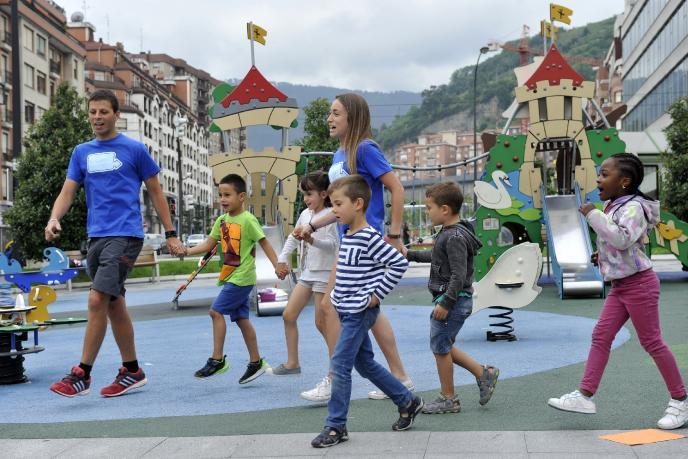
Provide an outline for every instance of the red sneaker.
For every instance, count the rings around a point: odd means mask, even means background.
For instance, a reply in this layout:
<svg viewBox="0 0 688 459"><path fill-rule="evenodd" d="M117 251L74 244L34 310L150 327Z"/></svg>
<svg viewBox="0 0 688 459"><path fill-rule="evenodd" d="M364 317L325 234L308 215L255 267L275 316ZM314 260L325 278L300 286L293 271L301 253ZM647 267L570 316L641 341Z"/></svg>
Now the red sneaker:
<svg viewBox="0 0 688 459"><path fill-rule="evenodd" d="M128 371L125 367L121 367L118 374L113 382L109 385L101 389L101 395L105 397L113 397L122 395L129 391L129 390L144 386L147 382L145 374L140 367L138 371L133 373Z"/></svg>
<svg viewBox="0 0 688 459"><path fill-rule="evenodd" d="M90 392L90 388L91 378L86 379L84 370L76 365L71 370L70 374L66 375L61 381L54 383L50 386L50 390L60 395L67 397L71 397L85 395Z"/></svg>

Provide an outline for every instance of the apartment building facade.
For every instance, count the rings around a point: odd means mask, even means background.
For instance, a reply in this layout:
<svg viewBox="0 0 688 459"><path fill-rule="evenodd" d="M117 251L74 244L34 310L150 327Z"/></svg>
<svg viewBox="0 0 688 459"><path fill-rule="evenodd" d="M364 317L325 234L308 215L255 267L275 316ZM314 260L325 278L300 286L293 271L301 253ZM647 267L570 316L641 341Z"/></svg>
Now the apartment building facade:
<svg viewBox="0 0 688 459"><path fill-rule="evenodd" d="M418 136L416 143L405 144L397 147L392 158L392 163L406 166L425 167L444 166L467 160L483 153L482 142L479 136L476 140L477 153L474 153L473 132L464 132L453 130L448 130L435 133L425 133ZM397 172L402 182L410 182L414 180L431 180L443 177L460 177L464 180L464 174L472 180L473 174L473 167L472 163L465 167L453 167L427 171L415 171L398 170ZM476 161L476 171L479 178L484 169L485 159Z"/></svg>
<svg viewBox="0 0 688 459"><path fill-rule="evenodd" d="M21 139L31 126L38 121L49 107L57 86L62 81L68 81L80 94L84 94L84 67L86 52L84 46L67 32L67 22L64 10L52 1L44 0L16 0L17 24L16 31L12 26L12 0L0 0L0 212L0 243L5 241L7 228L2 219L3 213L13 205L15 182L13 175L21 152Z"/></svg>
<svg viewBox="0 0 688 459"><path fill-rule="evenodd" d="M149 71L153 77L171 89L176 96L195 112L200 125L209 127L212 121L207 110L214 104L212 90L223 82L216 79L206 72L189 65L184 59L176 58L163 53L140 52L135 58L147 62L149 66ZM247 132L246 128L227 131L222 134L210 132L211 145L210 152L228 152L237 153L247 148Z"/></svg>

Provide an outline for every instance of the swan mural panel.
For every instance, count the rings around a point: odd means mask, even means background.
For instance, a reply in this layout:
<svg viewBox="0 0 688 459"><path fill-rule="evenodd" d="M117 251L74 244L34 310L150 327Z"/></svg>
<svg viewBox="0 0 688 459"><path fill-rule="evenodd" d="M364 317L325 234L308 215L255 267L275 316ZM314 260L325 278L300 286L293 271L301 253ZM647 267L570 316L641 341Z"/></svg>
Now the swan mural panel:
<svg viewBox="0 0 688 459"><path fill-rule="evenodd" d="M512 186L508 176L504 171L497 170L492 173L492 180L495 186L483 181L479 181L475 183L475 193L477 201L480 205L492 209L503 209L511 207L512 203L511 197L504 185Z"/></svg>

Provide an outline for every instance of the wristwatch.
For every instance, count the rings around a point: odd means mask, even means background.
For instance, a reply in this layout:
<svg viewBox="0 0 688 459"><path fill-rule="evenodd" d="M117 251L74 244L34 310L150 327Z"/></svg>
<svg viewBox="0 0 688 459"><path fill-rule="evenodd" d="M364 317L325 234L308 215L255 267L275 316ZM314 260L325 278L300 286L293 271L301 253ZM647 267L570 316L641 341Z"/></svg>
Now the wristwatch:
<svg viewBox="0 0 688 459"><path fill-rule="evenodd" d="M165 231L165 238L168 239L173 237L177 237L177 232L174 230L170 230L172 231Z"/></svg>
<svg viewBox="0 0 688 459"><path fill-rule="evenodd" d="M401 237L401 235L399 234L387 234L387 237L390 239L400 239Z"/></svg>

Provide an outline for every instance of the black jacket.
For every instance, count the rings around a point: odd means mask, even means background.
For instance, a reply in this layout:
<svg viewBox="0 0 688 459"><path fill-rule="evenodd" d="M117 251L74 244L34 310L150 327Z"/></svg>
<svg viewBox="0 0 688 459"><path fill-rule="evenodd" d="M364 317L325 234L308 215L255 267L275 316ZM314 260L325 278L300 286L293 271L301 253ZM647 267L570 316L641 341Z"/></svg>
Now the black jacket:
<svg viewBox="0 0 688 459"><path fill-rule="evenodd" d="M438 304L449 311L457 301L460 290L472 294L473 270L473 259L481 245L480 241L476 237L472 227L469 223L463 221L444 227L437 236L432 251L409 251L407 255L408 261L431 262L431 270L428 282L428 288L433 298L444 293L444 298Z"/></svg>

